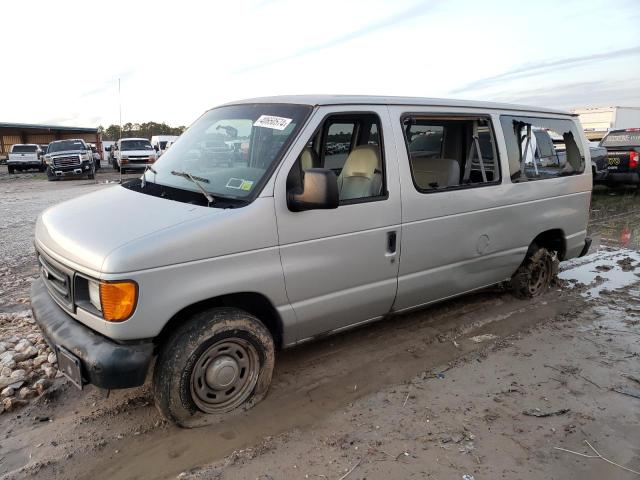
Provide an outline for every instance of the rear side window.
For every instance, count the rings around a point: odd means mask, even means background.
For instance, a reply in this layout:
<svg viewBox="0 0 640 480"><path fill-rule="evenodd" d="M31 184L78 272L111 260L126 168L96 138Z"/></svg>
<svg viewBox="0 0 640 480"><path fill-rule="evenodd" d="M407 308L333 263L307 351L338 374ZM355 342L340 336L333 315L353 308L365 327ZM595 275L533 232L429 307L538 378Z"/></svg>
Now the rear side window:
<svg viewBox="0 0 640 480"><path fill-rule="evenodd" d="M35 153L37 150L37 146L33 145L14 145L12 149L12 153Z"/></svg>
<svg viewBox="0 0 640 480"><path fill-rule="evenodd" d="M605 136L601 142L600 146L607 147L635 147L640 146L640 131L618 131L616 132L612 132Z"/></svg>
<svg viewBox="0 0 640 480"><path fill-rule="evenodd" d="M583 173L585 168L584 153L578 132L574 122L569 120L527 117L501 116L501 122L505 137L511 178L512 182L518 182L556 178L562 176L569 176Z"/></svg>
<svg viewBox="0 0 640 480"><path fill-rule="evenodd" d="M403 119L403 128L413 182L417 190L424 193L448 189L478 186L500 183L500 169L493 131L489 117L430 117L419 115L406 115Z"/></svg>

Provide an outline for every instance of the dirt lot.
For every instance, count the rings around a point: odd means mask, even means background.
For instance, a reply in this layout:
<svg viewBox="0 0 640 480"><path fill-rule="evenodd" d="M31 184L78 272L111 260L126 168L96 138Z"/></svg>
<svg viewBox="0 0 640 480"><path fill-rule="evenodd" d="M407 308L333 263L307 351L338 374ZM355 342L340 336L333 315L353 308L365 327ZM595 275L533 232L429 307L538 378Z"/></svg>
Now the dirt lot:
<svg viewBox="0 0 640 480"><path fill-rule="evenodd" d="M0 167L0 341L12 345L26 338L45 360L40 366L27 359L24 386L37 392L26 397L25 404L0 414L0 478L191 478L279 480L292 478L359 479L434 478L463 479L628 479L640 477L640 397L640 349L640 196L635 191L599 189L594 193L590 230L595 243L589 256L563 264L559 282L547 295L534 301L519 300L497 287L278 354L273 384L267 399L251 411L214 426L183 431L160 420L147 387L107 393L89 387L80 393L55 373L55 360L42 345L28 312L28 287L36 271L32 243L33 227L37 214L50 205L99 188L114 188L103 182L117 178L112 171L99 174L97 184L91 181L46 182L41 174L6 175L6 167ZM565 450L595 456L587 441L606 459L581 456ZM47 380L39 391L35 383L41 379Z"/></svg>

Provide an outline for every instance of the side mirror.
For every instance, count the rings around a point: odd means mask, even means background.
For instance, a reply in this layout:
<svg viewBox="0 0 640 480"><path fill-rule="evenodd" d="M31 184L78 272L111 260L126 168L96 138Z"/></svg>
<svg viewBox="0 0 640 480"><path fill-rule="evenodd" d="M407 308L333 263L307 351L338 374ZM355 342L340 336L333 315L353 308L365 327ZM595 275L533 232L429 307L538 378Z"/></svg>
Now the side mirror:
<svg viewBox="0 0 640 480"><path fill-rule="evenodd" d="M315 168L304 171L304 177L302 183L302 192L293 190L288 193L287 203L290 211L302 211L320 209L334 209L338 207L339 203L339 196L337 180L334 172L327 169Z"/></svg>

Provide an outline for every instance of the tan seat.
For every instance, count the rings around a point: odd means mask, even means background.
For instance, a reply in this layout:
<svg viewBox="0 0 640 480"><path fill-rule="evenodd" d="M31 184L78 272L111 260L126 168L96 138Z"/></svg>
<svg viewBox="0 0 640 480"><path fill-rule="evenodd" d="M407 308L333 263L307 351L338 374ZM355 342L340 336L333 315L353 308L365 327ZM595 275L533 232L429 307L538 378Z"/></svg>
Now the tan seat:
<svg viewBox="0 0 640 480"><path fill-rule="evenodd" d="M349 155L338 178L339 197L342 200L371 197L380 195L382 188L382 168L379 147L371 145L363 145L354 148Z"/></svg>
<svg viewBox="0 0 640 480"><path fill-rule="evenodd" d="M437 187L441 188L459 185L460 175L460 168L459 163L456 159L440 158L421 158L412 158L412 169L416 184L421 188L426 189Z"/></svg>

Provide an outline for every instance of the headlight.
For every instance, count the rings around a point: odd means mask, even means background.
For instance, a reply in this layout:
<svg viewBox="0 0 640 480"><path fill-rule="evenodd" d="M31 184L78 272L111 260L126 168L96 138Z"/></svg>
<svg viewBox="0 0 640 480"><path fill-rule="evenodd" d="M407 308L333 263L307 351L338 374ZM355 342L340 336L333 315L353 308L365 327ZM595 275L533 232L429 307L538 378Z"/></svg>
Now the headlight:
<svg viewBox="0 0 640 480"><path fill-rule="evenodd" d="M97 281L89 280L88 283L88 287L90 303L99 311L102 311L100 296L100 285Z"/></svg>
<svg viewBox="0 0 640 480"><path fill-rule="evenodd" d="M123 321L129 318L135 309L137 302L138 288L136 283L132 281L118 281L116 282L100 282L99 285L101 311L105 320L116 322Z"/></svg>
<svg viewBox="0 0 640 480"><path fill-rule="evenodd" d="M126 320L132 315L137 305L138 287L136 282L132 281L103 281L95 280L77 275L75 281L75 299L78 306L87 310L97 315L101 315L104 320L112 322L118 322Z"/></svg>

